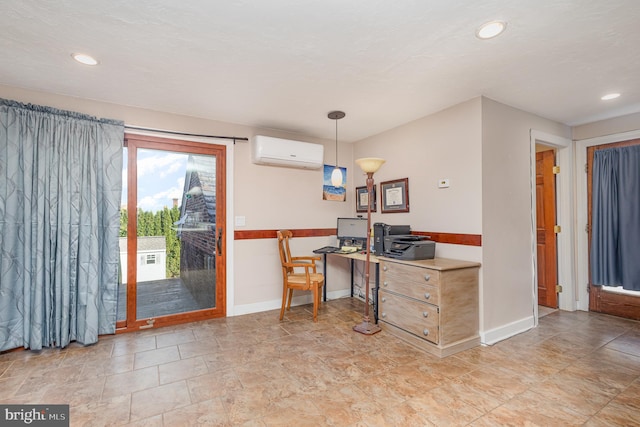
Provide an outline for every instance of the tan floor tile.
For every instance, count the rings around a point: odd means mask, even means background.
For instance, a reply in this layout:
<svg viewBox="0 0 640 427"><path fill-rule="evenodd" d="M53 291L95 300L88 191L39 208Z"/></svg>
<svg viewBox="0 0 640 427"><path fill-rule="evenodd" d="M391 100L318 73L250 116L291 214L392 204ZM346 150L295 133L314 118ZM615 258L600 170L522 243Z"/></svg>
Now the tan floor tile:
<svg viewBox="0 0 640 427"><path fill-rule="evenodd" d="M159 348L178 345L179 344L196 341L196 338L192 329L176 331L173 332L160 334L156 335L156 339L157 347Z"/></svg>
<svg viewBox="0 0 640 427"><path fill-rule="evenodd" d="M333 388L323 393L315 393L311 399L313 403L327 418L331 425L353 425L362 420L369 414L379 411L379 404L375 401L371 399L360 389L353 385L345 385L345 386Z"/></svg>
<svg viewBox="0 0 640 427"><path fill-rule="evenodd" d="M162 415L157 415L155 416L140 420L135 420L125 425L128 427L164 427L165 425L163 421Z"/></svg>
<svg viewBox="0 0 640 427"><path fill-rule="evenodd" d="M441 394L446 398L451 400L455 399L465 405L472 406L478 409L483 413L491 411L506 401L506 396L501 392L488 389L476 382L472 382L468 381L467 375L453 379L446 385L427 392L432 395L435 394Z"/></svg>
<svg viewBox="0 0 640 427"><path fill-rule="evenodd" d="M532 383L527 377L511 370L501 369L495 366L488 366L473 371L458 378L459 382L467 389L472 389L476 391L480 394L484 394L494 398L502 403L527 390Z"/></svg>
<svg viewBox="0 0 640 427"><path fill-rule="evenodd" d="M160 384L165 384L206 374L209 372L206 363L202 357L196 357L192 358L186 359L158 365L159 372L159 378Z"/></svg>
<svg viewBox="0 0 640 427"><path fill-rule="evenodd" d="M144 419L188 405L192 403L190 399L189 392L185 380L132 393L131 400L131 420L135 420Z"/></svg>
<svg viewBox="0 0 640 427"><path fill-rule="evenodd" d="M431 423L436 426L463 426L483 415L483 411L463 400L458 398L455 392L443 388L439 388L432 391L420 394L408 400L406 403L419 414L423 416Z"/></svg>
<svg viewBox="0 0 640 427"><path fill-rule="evenodd" d="M227 393L243 390L242 385L234 371L230 369L225 370L198 376L187 380L187 387L190 393L191 401L195 403L209 400L220 397Z"/></svg>
<svg viewBox="0 0 640 427"><path fill-rule="evenodd" d="M365 414L357 424L336 424L339 425L346 425L375 427L386 426L419 427L437 427L427 419L426 415L417 411L406 402L401 404Z"/></svg>
<svg viewBox="0 0 640 427"><path fill-rule="evenodd" d="M112 357L108 359L89 361L82 366L82 378L94 378L96 379L115 374L133 371L135 354L127 354L125 355Z"/></svg>
<svg viewBox="0 0 640 427"><path fill-rule="evenodd" d="M20 387L15 393L17 395L35 392L41 389L48 383L54 383L57 385L65 385L75 383L82 379L82 369L71 367L63 367L65 368L49 369L51 370L40 369L31 373L24 381Z"/></svg>
<svg viewBox="0 0 640 427"><path fill-rule="evenodd" d="M306 396L291 396L283 399L275 399L270 402L270 410L259 419L268 426L286 426L290 425L315 427L331 425L326 414L321 412Z"/></svg>
<svg viewBox="0 0 640 427"><path fill-rule="evenodd" d="M585 415L581 414L561 404L553 404L547 399L542 396L527 391L517 396L470 424L472 427L519 426L523 425L544 427L549 426L580 426L589 418Z"/></svg>
<svg viewBox="0 0 640 427"><path fill-rule="evenodd" d="M20 388L25 380L25 376L14 376L6 378L0 378L0 401L4 401L17 395ZM23 395L28 393L22 393Z"/></svg>
<svg viewBox="0 0 640 427"><path fill-rule="evenodd" d="M223 405L219 398L209 400L186 406L163 413L164 426L176 427L207 426L213 427L220 426L232 426Z"/></svg>
<svg viewBox="0 0 640 427"><path fill-rule="evenodd" d="M145 335L144 332L136 332L132 333L118 335L113 341L113 347L112 356L118 356L156 349L156 337L153 335Z"/></svg>
<svg viewBox="0 0 640 427"><path fill-rule="evenodd" d="M220 348L216 341L195 341L177 345L180 353L180 358L184 359L192 357L200 356L211 353L216 351Z"/></svg>
<svg viewBox="0 0 640 427"><path fill-rule="evenodd" d="M297 363L292 360L288 360L284 357L277 359L266 359L261 362L250 362L233 366L233 370L244 387L249 388L258 385L267 385L273 381L285 379L291 379L289 374L292 370L287 367L292 363ZM310 366L306 369L312 369Z"/></svg>
<svg viewBox="0 0 640 427"><path fill-rule="evenodd" d="M262 390L250 390L243 389L231 391L227 393L221 398L226 412L230 420L234 425L252 420L261 419L266 416L277 410L270 399L264 396ZM309 405L313 410L313 406Z"/></svg>
<svg viewBox="0 0 640 427"><path fill-rule="evenodd" d="M134 369L138 369L145 368L179 360L180 360L180 354L176 346L170 346L157 349L149 350L135 353L134 365Z"/></svg>
<svg viewBox="0 0 640 427"><path fill-rule="evenodd" d="M72 426L102 427L128 424L130 417L130 395L123 395L100 401L99 399L79 405L74 404L70 405L70 420Z"/></svg>
<svg viewBox="0 0 640 427"><path fill-rule="evenodd" d="M636 356L605 347L604 346L581 360L585 361L589 361L597 364L603 362L620 366L633 371L637 374L640 374L640 356Z"/></svg>
<svg viewBox="0 0 640 427"><path fill-rule="evenodd" d="M640 378L637 378L633 384L632 384L615 398L614 402L628 407L635 410L640 414Z"/></svg>
<svg viewBox="0 0 640 427"><path fill-rule="evenodd" d="M607 344L606 347L607 348L619 351L639 357L640 357L640 331L634 330L636 331L630 331L618 337Z"/></svg>
<svg viewBox="0 0 640 427"><path fill-rule="evenodd" d="M640 409L640 355L636 355L636 342L640 336L640 323L593 313L556 311L540 319L540 326L491 346L470 349L442 359L409 346L386 331L368 337L351 330L361 320L363 303L347 297L322 304L319 322L312 322L309 306L294 307L283 322L278 320L279 310L103 337L96 345L84 346L74 343L65 349L47 349L39 352L23 351L0 354L0 402L5 403L71 403L76 425L124 425L137 426L214 425L256 427L297 425L362 427L411 426L580 425L602 426L638 424Z"/></svg>
<svg viewBox="0 0 640 427"><path fill-rule="evenodd" d="M628 405L623 405L616 401L613 401L605 407L587 422L583 425L587 427L602 426L640 426L640 411L636 408L629 407ZM636 397L637 400L640 397Z"/></svg>
<svg viewBox="0 0 640 427"><path fill-rule="evenodd" d="M8 360L4 361L0 361L0 378L1 380L6 371L10 368L13 363L13 361L11 360Z"/></svg>
<svg viewBox="0 0 640 427"><path fill-rule="evenodd" d="M138 370L113 375L106 377L103 394L103 398L107 398L125 394L129 394L136 391L147 389L158 386L159 382L158 375L158 368L154 366Z"/></svg>
<svg viewBox="0 0 640 427"><path fill-rule="evenodd" d="M100 379L91 379L70 384L56 385L47 385L44 394L48 403L55 404L68 404L72 406L77 406L100 400L104 386L105 378Z"/></svg>
<svg viewBox="0 0 640 427"><path fill-rule="evenodd" d="M602 387L587 380L580 374L574 374L563 371L546 381L533 385L530 390L544 397L552 405L563 405L569 409L584 415L591 416L598 412L603 407L617 394L617 390L613 387Z"/></svg>

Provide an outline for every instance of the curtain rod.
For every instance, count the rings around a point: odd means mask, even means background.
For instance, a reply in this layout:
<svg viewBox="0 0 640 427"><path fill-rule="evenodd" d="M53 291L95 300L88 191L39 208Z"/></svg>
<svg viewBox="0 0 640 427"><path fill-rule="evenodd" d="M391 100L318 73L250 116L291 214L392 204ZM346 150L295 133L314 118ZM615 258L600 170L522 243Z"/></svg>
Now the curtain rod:
<svg viewBox="0 0 640 427"><path fill-rule="evenodd" d="M137 130L144 131L165 133L175 135L212 138L221 139L233 140L234 145L236 141L247 141L250 140L246 137L241 137L221 136L201 134L188 133L173 131L155 129L136 126L129 125L125 125L125 129Z"/></svg>

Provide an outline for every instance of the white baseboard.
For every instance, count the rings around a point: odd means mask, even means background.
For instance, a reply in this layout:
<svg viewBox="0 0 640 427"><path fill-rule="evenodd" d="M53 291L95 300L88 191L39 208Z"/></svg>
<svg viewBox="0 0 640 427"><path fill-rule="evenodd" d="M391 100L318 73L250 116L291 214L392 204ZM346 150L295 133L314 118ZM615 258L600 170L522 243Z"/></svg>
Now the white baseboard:
<svg viewBox="0 0 640 427"><path fill-rule="evenodd" d="M526 331L534 327L535 325L533 315L488 331L484 331L480 333L481 341L482 344L491 345Z"/></svg>
<svg viewBox="0 0 640 427"><path fill-rule="evenodd" d="M282 300L278 299L251 304L237 305L233 307L233 316L255 313L279 309L281 308ZM311 304L313 301L311 294L307 293L308 294L293 297L292 306ZM350 289L333 291L327 293L327 300L331 300L345 297L350 295Z"/></svg>

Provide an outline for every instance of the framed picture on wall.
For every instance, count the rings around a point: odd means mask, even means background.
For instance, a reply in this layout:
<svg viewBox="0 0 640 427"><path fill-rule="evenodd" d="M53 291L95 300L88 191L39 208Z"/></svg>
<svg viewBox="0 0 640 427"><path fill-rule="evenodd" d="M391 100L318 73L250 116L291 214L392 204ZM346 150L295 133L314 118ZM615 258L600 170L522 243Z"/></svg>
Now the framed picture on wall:
<svg viewBox="0 0 640 427"><path fill-rule="evenodd" d="M382 182L380 183L382 204L381 213L409 212L409 189L408 178L403 178L390 181Z"/></svg>
<svg viewBox="0 0 640 427"><path fill-rule="evenodd" d="M361 187L356 187L356 212L367 212L367 204L369 201L369 196L366 185ZM371 206L371 212L377 212L376 195L376 185L374 184L372 189Z"/></svg>

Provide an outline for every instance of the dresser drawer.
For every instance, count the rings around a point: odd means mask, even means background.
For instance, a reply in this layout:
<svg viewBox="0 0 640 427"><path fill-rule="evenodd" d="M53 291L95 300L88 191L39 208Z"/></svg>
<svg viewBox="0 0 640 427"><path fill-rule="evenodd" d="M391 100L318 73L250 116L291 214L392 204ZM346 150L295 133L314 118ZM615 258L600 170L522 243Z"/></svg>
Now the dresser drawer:
<svg viewBox="0 0 640 427"><path fill-rule="evenodd" d="M397 293L422 301L428 302L435 305L439 305L440 299L440 291L439 287L440 279L440 271L389 262L385 262L382 266L380 274L380 289Z"/></svg>
<svg viewBox="0 0 640 427"><path fill-rule="evenodd" d="M419 337L438 344L439 340L439 315L437 306L404 297L380 290L378 298L379 310L379 320L389 323Z"/></svg>

